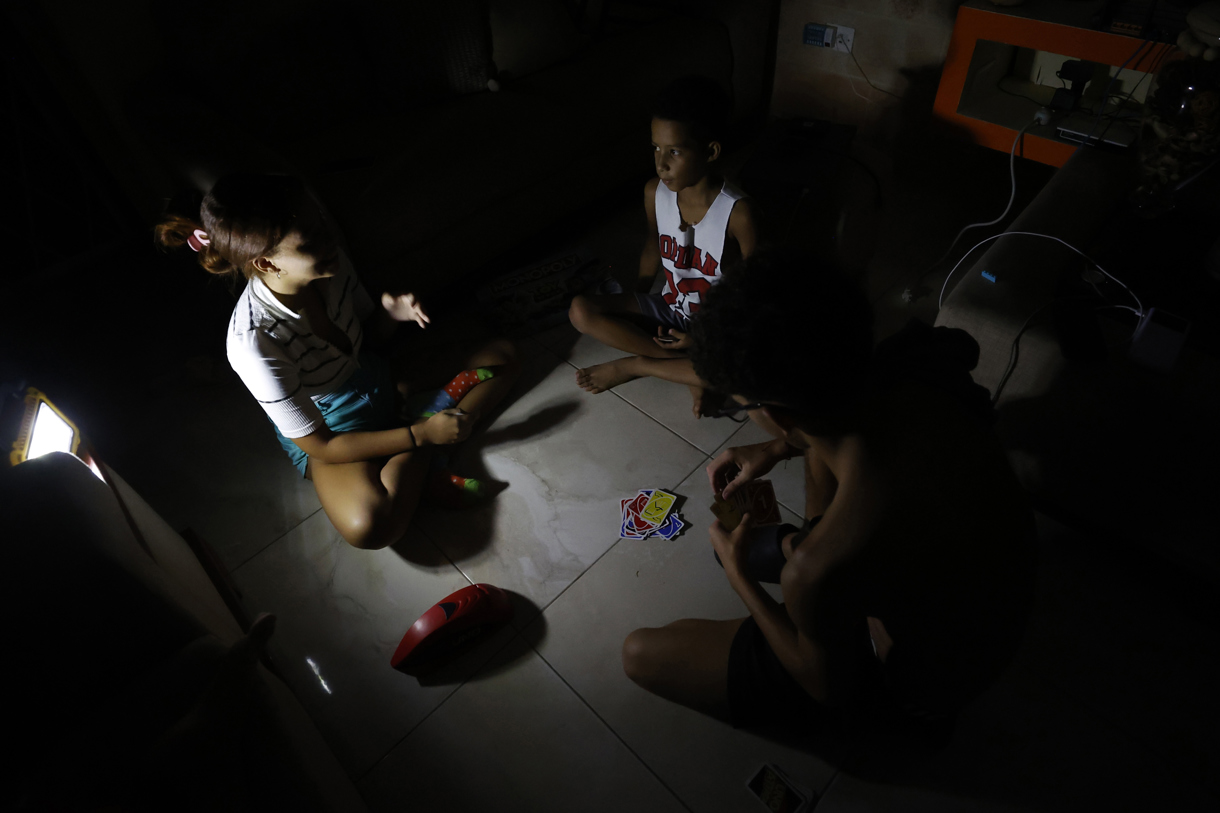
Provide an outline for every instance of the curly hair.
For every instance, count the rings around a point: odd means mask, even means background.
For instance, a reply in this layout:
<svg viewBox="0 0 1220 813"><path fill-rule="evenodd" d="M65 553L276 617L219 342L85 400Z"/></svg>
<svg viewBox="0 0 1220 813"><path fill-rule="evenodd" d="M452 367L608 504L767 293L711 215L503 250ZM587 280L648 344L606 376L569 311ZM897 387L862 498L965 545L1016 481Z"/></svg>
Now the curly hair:
<svg viewBox="0 0 1220 813"><path fill-rule="evenodd" d="M169 211L154 229L156 243L164 249L178 248L186 244L188 236L197 228L207 233L209 242L198 254L200 265L211 274L234 277L240 274L248 279L254 274L253 263L258 257L271 254L293 227L293 218L306 193L303 183L297 177L244 173L223 176L201 200L196 196L179 211Z"/></svg>
<svg viewBox="0 0 1220 813"><path fill-rule="evenodd" d="M693 345L690 354L696 373L717 390L813 413L831 414L843 405L857 378L866 372L873 352L872 309L863 293L839 272L806 255L787 249L765 249L754 253L743 264L731 270L707 294L692 323Z"/></svg>
<svg viewBox="0 0 1220 813"><path fill-rule="evenodd" d="M664 87L658 96L653 108L653 118L676 122L686 127L692 139L701 144L709 144L714 141L722 143L728 132L731 115L731 99L719 82L707 76L691 75L678 78Z"/></svg>

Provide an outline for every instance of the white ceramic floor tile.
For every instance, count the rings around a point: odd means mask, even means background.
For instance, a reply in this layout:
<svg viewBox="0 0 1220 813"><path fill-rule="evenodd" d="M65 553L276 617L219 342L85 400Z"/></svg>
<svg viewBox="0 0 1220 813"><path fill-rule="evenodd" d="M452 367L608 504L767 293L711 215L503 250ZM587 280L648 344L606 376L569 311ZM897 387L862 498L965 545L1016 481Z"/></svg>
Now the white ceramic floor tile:
<svg viewBox="0 0 1220 813"><path fill-rule="evenodd" d="M426 511L418 519L421 528L475 582L488 582L518 592L539 607L546 605L616 541L619 531L619 499L633 495L639 488L674 487L707 458L704 454L617 397L590 396L570 381L571 368L552 358L550 370L536 362L523 375L523 388L538 380L487 429L456 452L450 466L455 472L505 484L506 488L482 506L465 511Z"/></svg>
<svg viewBox="0 0 1220 813"><path fill-rule="evenodd" d="M236 571L233 577L251 614L268 610L279 618L270 646L274 661L351 776L358 777L387 752L512 635L511 626L474 649L445 671L449 683L422 687L416 679L391 669L390 659L405 632L426 609L450 593L467 585L467 580L422 535L410 534L400 545L401 550L362 551L350 547L339 536L321 510Z"/></svg>
<svg viewBox="0 0 1220 813"><path fill-rule="evenodd" d="M691 399L688 387L652 378L642 378L621 385L608 393L598 394L599 398L612 393L626 400L708 454L725 442L740 426L725 418L695 418L691 410ZM581 336L572 330L570 335L557 330L545 337L550 349L573 366L571 386L575 386L575 370L623 357L623 352L602 344L587 336Z"/></svg>
<svg viewBox="0 0 1220 813"><path fill-rule="evenodd" d="M225 369L217 372L212 383L177 381L168 389L152 388L158 395L144 406L139 446L129 451L130 473L120 472L175 530L190 527L211 545L226 566L232 570L321 507L312 484L301 477L277 442L273 426L237 377Z"/></svg>
<svg viewBox="0 0 1220 813"><path fill-rule="evenodd" d="M709 717L653 696L631 682L622 670L621 649L625 637L635 628L661 626L679 618L733 619L747 614L743 603L729 585L714 558L707 532L711 519L706 483L700 470L680 486L678 492L690 495L682 514L692 525L678 540L622 540L544 612L523 634L556 670L693 811L746 811L758 804L745 789L745 782L763 762L774 762L806 786L822 791L830 780L834 770L821 759L731 727ZM785 522L798 519L785 511ZM772 585L772 595L779 596L778 587Z"/></svg>
<svg viewBox="0 0 1220 813"><path fill-rule="evenodd" d="M613 392L635 406L709 455L726 441L741 427L727 418L704 417L696 419L692 411L692 402L689 389L685 386L653 378L642 378L617 387Z"/></svg>
<svg viewBox="0 0 1220 813"><path fill-rule="evenodd" d="M805 512L804 462L800 457L778 463L765 477L772 481L778 501L784 506L797 515L803 517ZM728 448L755 444L773 440L773 436L753 421L747 421L741 425L739 431L733 435L721 446L714 451L713 458Z"/></svg>
<svg viewBox="0 0 1220 813"><path fill-rule="evenodd" d="M358 784L372 811L528 811L532 813L586 811L665 813L683 811L682 805L526 644L518 639L494 660L490 668L465 684Z"/></svg>

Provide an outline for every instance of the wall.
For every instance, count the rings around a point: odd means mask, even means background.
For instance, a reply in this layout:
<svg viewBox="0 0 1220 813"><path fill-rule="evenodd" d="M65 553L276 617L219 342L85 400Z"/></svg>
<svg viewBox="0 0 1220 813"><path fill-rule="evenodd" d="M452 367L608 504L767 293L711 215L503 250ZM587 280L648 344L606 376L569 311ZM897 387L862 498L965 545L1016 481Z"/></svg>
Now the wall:
<svg viewBox="0 0 1220 813"><path fill-rule="evenodd" d="M960 0L783 0L780 11L775 74L771 113L775 117L817 118L858 125L859 138L876 147L887 148L905 131L922 126L929 117ZM849 54L803 44L804 25L811 23L844 25L855 29L854 55L873 84L902 98L896 98L869 86Z"/></svg>

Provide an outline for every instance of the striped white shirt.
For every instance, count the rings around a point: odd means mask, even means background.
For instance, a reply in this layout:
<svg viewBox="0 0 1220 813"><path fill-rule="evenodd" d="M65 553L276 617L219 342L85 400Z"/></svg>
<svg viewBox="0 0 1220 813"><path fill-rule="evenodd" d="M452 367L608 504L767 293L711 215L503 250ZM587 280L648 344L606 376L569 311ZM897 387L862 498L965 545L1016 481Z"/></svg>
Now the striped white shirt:
<svg viewBox="0 0 1220 813"><path fill-rule="evenodd" d="M333 277L312 284L319 286L330 319L349 339L353 351L349 356L313 332L304 313L296 313L286 308L257 276L251 279L239 298L230 322L227 340L227 353L230 364L284 436L292 439L306 436L325 426L321 412L314 401L338 390L359 366L357 361L363 338L361 322L373 312L373 303L358 279L346 254L340 251L340 269Z"/></svg>

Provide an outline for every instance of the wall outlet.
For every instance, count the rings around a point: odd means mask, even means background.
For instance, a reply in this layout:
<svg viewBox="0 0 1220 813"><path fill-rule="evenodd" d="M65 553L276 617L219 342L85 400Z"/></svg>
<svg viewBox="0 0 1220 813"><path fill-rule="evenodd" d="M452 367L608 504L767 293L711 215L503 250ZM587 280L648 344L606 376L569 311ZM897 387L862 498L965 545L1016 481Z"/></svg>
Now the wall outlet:
<svg viewBox="0 0 1220 813"><path fill-rule="evenodd" d="M841 26L828 26L836 30L836 35L834 41L834 50L846 53L851 53L853 48L854 38L854 29Z"/></svg>
<svg viewBox="0 0 1220 813"><path fill-rule="evenodd" d="M804 27L803 40L804 44L820 47L834 47L837 41L837 30L835 26L831 26L813 23L809 23Z"/></svg>

